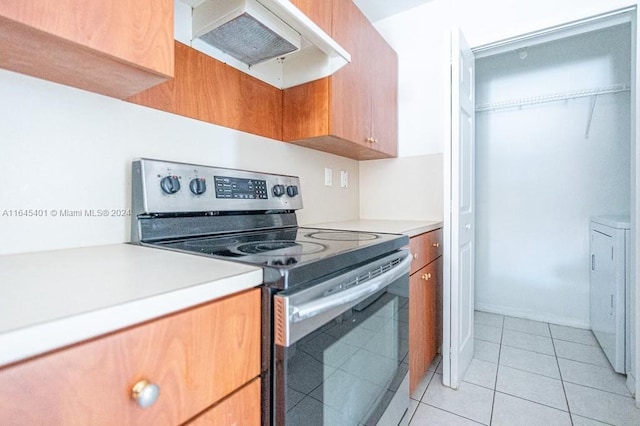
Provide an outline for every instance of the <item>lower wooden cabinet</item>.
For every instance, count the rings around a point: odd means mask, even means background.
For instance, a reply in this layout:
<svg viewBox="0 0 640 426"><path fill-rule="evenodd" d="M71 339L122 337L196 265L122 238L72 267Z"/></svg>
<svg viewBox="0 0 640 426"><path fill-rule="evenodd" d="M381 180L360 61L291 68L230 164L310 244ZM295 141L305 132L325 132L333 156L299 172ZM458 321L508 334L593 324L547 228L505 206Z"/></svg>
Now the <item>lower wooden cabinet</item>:
<svg viewBox="0 0 640 426"><path fill-rule="evenodd" d="M442 307L441 296L443 262L441 244L442 233L440 229L412 238L410 246L414 255L414 263L410 277L409 290L409 352L410 392L412 393L427 372L429 366L435 357L441 343L442 325L441 313Z"/></svg>
<svg viewBox="0 0 640 426"><path fill-rule="evenodd" d="M80 344L0 369L0 422L3 426L32 424L63 425L126 425L135 424L176 425L188 421L258 377L260 373L261 309L260 289L253 289ZM142 409L132 397L132 388L143 379L159 386L159 395L154 404ZM248 407L260 406L259 389L236 394L225 407L214 411L223 413L241 411Z"/></svg>
<svg viewBox="0 0 640 426"><path fill-rule="evenodd" d="M227 398L188 424L190 426L260 426L261 422L261 409L260 402L261 382L259 378L255 380Z"/></svg>

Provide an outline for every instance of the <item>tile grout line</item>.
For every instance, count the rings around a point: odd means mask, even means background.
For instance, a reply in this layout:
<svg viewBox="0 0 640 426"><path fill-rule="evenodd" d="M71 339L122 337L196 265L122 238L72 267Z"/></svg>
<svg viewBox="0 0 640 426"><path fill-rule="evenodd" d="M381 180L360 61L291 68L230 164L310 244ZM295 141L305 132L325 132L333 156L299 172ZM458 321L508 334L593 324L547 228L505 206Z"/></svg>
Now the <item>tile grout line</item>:
<svg viewBox="0 0 640 426"><path fill-rule="evenodd" d="M420 405L421 404L430 405L422 402L422 400L427 391L427 390L437 373L436 372L438 367L443 360L442 359L442 355L440 360L435 367L435 369L432 373L431 378L429 379L427 384L419 400L417 400L418 404L418 405L414 411L409 419L408 424L410 426L412 421L416 414Z"/></svg>
<svg viewBox="0 0 640 426"><path fill-rule="evenodd" d="M552 346L553 348L557 366L563 391L565 397L565 401L567 405L567 411L569 414L569 418L572 426L574 425L572 412L569 404L567 395L565 385L560 367L553 337L551 333L550 325L547 323L550 333Z"/></svg>
<svg viewBox="0 0 640 426"><path fill-rule="evenodd" d="M549 375L531 371L520 368L507 365L503 367L526 373L540 376L546 378L554 380L561 380L561 378L549 376Z"/></svg>
<svg viewBox="0 0 640 426"><path fill-rule="evenodd" d="M595 390L601 392L606 393L617 396L634 400L633 396L625 395L596 387L570 381L566 381L566 383L573 384L571 385L583 387L589 389Z"/></svg>
<svg viewBox="0 0 640 426"><path fill-rule="evenodd" d="M553 339L558 340L563 342L579 344L585 346L596 348L600 348L599 347L598 345L593 345L588 343L578 342L574 340L568 340L568 338L556 338L552 336Z"/></svg>
<svg viewBox="0 0 640 426"><path fill-rule="evenodd" d="M478 421L473 419L451 411L445 409L428 403L424 403L420 402L423 404L436 409L450 414L473 422L479 424L483 425L485 424Z"/></svg>
<svg viewBox="0 0 640 426"><path fill-rule="evenodd" d="M578 360L580 359L575 359L569 358L562 356L558 356L555 358L559 359L563 359L566 361L570 361L574 362L578 364L587 365L590 367L594 367L601 368L604 370L609 370L609 367L598 364L594 364L590 362L582 361Z"/></svg>
<svg viewBox="0 0 640 426"><path fill-rule="evenodd" d="M509 396L520 400L529 402L533 404L537 405L551 409L565 413L568 413L568 411L555 407L546 403L544 403L515 394L508 393L503 391L496 391L496 393L500 393L500 394Z"/></svg>
<svg viewBox="0 0 640 426"><path fill-rule="evenodd" d="M492 424L494 412L497 383L498 376L500 368L500 360L502 349L502 344L504 333L504 328L505 318L503 315L502 320L502 324L500 342L496 372L496 376L494 380L493 393L491 410L491 414L489 424L490 425Z"/></svg>
<svg viewBox="0 0 640 426"><path fill-rule="evenodd" d="M518 349L531 352L538 354L550 356L554 357L555 355L555 350L554 348L554 353L553 355L548 353L542 352L537 351L529 349L516 346L508 345L509 344L504 344L504 346L516 349ZM502 347L502 342L501 345Z"/></svg>

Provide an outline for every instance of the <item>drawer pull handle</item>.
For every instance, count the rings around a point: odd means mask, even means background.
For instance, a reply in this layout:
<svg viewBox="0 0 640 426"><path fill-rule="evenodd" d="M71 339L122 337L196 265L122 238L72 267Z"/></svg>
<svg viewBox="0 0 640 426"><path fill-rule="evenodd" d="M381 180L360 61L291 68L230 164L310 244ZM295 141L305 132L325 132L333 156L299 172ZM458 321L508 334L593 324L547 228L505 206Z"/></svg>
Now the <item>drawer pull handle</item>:
<svg viewBox="0 0 640 426"><path fill-rule="evenodd" d="M132 389L132 397L137 403L139 407L144 408L149 407L155 403L158 398L160 389L157 385L152 383L145 379L142 379L135 384Z"/></svg>
<svg viewBox="0 0 640 426"><path fill-rule="evenodd" d="M434 243L433 242L432 246L438 248L440 245L440 243L438 242Z"/></svg>
<svg viewBox="0 0 640 426"><path fill-rule="evenodd" d="M431 274L429 273L425 273L427 274L423 274L421 278L426 281L427 279L428 281L431 277Z"/></svg>

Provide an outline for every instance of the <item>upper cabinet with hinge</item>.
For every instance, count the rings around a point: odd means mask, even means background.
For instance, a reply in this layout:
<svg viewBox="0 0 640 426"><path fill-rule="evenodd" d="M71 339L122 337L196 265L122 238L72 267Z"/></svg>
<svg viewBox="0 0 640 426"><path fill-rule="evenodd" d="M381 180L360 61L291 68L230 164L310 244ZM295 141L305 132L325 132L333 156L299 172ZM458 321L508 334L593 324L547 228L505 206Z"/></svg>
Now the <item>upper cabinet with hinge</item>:
<svg viewBox="0 0 640 426"><path fill-rule="evenodd" d="M122 99L126 98L173 77L174 69L174 42L173 38L174 12L173 0L122 0L100 1L68 0L40 0L36 2L19 0L3 0L0 4L0 68L6 69L90 91Z"/></svg>
<svg viewBox="0 0 640 426"><path fill-rule="evenodd" d="M397 153L397 94L398 62L396 54L351 0L335 0L323 3L322 9L318 7L316 2L308 0L293 0L293 3L324 29L331 22L331 36L351 54L351 62L331 76L307 84L285 89L283 103L283 140L327 152L360 160L395 157ZM327 19L330 8L331 20Z"/></svg>

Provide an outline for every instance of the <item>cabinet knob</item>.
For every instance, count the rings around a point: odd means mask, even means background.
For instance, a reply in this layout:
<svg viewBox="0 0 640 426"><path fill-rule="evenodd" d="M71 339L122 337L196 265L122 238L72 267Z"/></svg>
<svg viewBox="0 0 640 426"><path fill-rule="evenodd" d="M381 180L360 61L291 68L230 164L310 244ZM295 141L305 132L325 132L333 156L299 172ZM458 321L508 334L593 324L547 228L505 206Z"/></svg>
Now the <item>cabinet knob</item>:
<svg viewBox="0 0 640 426"><path fill-rule="evenodd" d="M433 242L432 246L438 248L440 245L440 243L438 242L434 243Z"/></svg>
<svg viewBox="0 0 640 426"><path fill-rule="evenodd" d="M372 137L368 137L367 139L366 137L366 142L372 143L376 143L377 141L378 140Z"/></svg>
<svg viewBox="0 0 640 426"><path fill-rule="evenodd" d="M413 253L413 259L417 259L418 257L418 253Z"/></svg>
<svg viewBox="0 0 640 426"><path fill-rule="evenodd" d="M421 278L426 281L430 279L431 278L431 274L430 273L426 273L422 275Z"/></svg>
<svg viewBox="0 0 640 426"><path fill-rule="evenodd" d="M152 383L145 379L142 379L135 383L132 389L132 398L137 401L138 407L145 408L149 407L155 403L159 396L160 389L157 385Z"/></svg>

